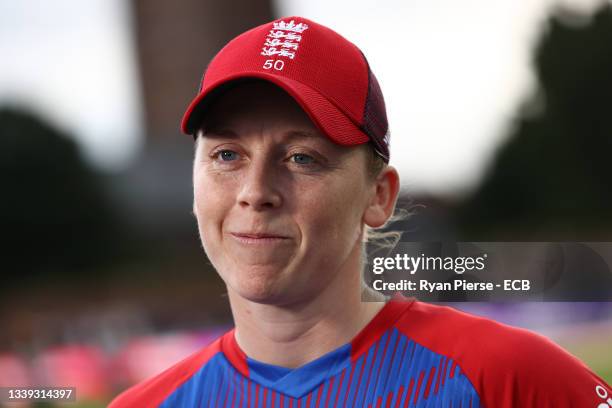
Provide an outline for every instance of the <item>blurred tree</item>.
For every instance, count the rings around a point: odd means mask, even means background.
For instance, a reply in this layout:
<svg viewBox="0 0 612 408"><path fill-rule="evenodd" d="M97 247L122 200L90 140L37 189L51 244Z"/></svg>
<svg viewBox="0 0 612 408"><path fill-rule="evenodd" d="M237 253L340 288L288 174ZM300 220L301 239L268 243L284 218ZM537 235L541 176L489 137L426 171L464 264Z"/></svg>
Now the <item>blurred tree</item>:
<svg viewBox="0 0 612 408"><path fill-rule="evenodd" d="M535 69L540 82L540 89L523 108L508 143L500 149L488 175L479 189L458 210L458 224L460 235L469 240L584 239L596 240L610 237L609 227L612 223L612 180L610 168L610 155L612 151L612 74L612 6L608 4L599 10L587 24L577 25L570 22L580 20L568 10L562 10L549 20L548 28L535 51Z"/></svg>
<svg viewBox="0 0 612 408"><path fill-rule="evenodd" d="M118 247L120 234L116 233L116 221L102 191L99 178L83 161L75 144L69 137L30 113L14 109L4 108L0 110L0 183L2 187L0 203L0 225L2 229L2 250L3 290L10 284L41 278L45 272L52 273L54 279L79 274L83 268L96 266L109 260Z"/></svg>

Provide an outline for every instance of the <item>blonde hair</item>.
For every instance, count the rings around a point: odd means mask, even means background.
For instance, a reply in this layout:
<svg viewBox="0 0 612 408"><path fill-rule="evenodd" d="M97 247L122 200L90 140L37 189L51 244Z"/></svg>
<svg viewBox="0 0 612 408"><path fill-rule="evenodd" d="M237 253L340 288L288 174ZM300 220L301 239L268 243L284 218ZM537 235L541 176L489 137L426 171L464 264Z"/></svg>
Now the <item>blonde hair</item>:
<svg viewBox="0 0 612 408"><path fill-rule="evenodd" d="M362 301L380 301L385 298L379 293L370 288L365 278L365 272L368 264L368 260L378 256L388 256L396 247L401 240L403 231L397 229L393 229L393 225L407 220L416 212L416 208L420 205L414 205L410 201L403 207L396 207L394 213L382 227L374 228L364 225L364 231L362 241L363 248L362 253ZM373 181L388 165L384 160L371 145L366 161L368 177Z"/></svg>
<svg viewBox="0 0 612 408"><path fill-rule="evenodd" d="M376 247L375 252L386 249L390 252L397 244L401 238L401 232L397 230L383 231L391 225L398 222L407 220L413 213L412 208L409 209L396 207L395 212L383 226L377 228L373 228L366 225L363 236L363 242L368 245L372 245ZM377 152L371 143L364 146L367 148L366 155L366 172L370 180L375 180L378 176L388 165L386 161Z"/></svg>

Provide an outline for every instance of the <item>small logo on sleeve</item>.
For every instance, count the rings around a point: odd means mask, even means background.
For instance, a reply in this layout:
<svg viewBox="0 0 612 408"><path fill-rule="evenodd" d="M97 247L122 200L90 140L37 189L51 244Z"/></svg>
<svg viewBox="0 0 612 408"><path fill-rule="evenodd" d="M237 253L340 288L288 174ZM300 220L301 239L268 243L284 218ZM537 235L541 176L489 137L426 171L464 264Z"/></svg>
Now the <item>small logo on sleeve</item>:
<svg viewBox="0 0 612 408"><path fill-rule="evenodd" d="M605 402L601 402L597 407L598 408L608 408L612 407L612 396L610 396L607 390L603 386L599 385L598 384L595 388L595 390L596 394Z"/></svg>

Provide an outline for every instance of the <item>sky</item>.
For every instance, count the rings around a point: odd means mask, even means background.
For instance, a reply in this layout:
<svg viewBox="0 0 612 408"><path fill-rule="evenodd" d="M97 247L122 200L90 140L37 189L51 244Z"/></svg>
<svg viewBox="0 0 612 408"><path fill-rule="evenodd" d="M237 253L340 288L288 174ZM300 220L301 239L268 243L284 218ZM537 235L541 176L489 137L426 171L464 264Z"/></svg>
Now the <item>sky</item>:
<svg viewBox="0 0 612 408"><path fill-rule="evenodd" d="M142 111L134 45L132 40L127 1L119 0L18 0L0 0L0 107L7 105L23 107L33 111L63 130L75 136L87 158L103 169L125 166L138 150L141 141Z"/></svg>
<svg viewBox="0 0 612 408"><path fill-rule="evenodd" d="M508 136L508 129L519 106L538 86L531 68L531 55L535 42L545 27L543 23L554 5L562 4L590 11L600 0L396 0L275 0L279 15L302 15L329 26L356 44L364 51L385 95L391 133L392 164L398 168L404 189L410 192L451 196L468 192L477 184L489 165L495 151ZM127 166L138 153L142 140L142 110L135 52L127 0L53 0L0 0L0 105L26 106L76 137L88 158L99 167L112 170Z"/></svg>

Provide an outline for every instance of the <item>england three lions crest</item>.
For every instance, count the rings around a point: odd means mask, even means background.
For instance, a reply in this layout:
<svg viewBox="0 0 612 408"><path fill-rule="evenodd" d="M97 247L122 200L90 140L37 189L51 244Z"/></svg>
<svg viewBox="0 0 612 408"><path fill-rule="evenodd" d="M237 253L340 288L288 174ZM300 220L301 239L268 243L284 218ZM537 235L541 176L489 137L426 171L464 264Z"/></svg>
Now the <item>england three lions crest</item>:
<svg viewBox="0 0 612 408"><path fill-rule="evenodd" d="M289 22L281 21L273 23L273 29L269 31L260 55L267 56L272 56L287 57L291 59L294 59L300 43L302 40L302 33L308 29L308 25L304 23L297 23L297 25L293 19Z"/></svg>

